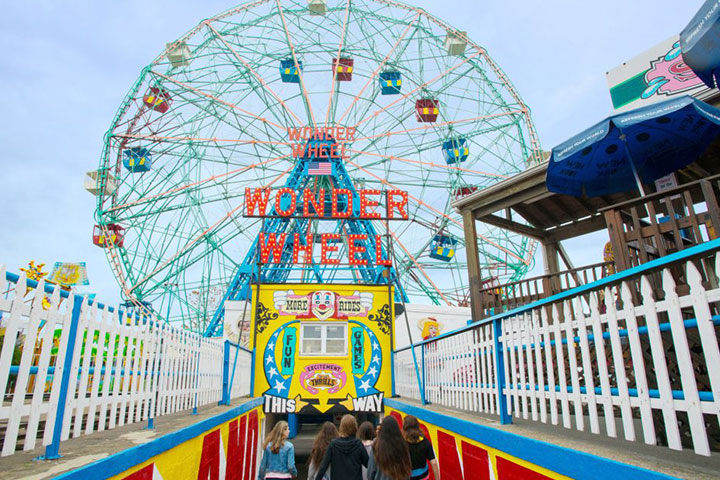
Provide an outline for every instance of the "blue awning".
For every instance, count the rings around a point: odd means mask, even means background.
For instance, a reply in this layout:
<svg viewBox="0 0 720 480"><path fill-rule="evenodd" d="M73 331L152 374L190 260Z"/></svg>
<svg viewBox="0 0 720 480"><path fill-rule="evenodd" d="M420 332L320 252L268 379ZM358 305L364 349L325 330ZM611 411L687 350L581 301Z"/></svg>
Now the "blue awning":
<svg viewBox="0 0 720 480"><path fill-rule="evenodd" d="M680 34L680 44L684 61L708 87L712 88L716 86L716 79L720 73L720 0L706 0L704 4Z"/></svg>
<svg viewBox="0 0 720 480"><path fill-rule="evenodd" d="M555 147L552 151L547 171L547 189L553 192L578 196L586 195L590 197L630 191L638 189L633 167L643 183L649 183L693 162L720 133L720 110L689 96L683 96L627 112L611 116Z"/></svg>

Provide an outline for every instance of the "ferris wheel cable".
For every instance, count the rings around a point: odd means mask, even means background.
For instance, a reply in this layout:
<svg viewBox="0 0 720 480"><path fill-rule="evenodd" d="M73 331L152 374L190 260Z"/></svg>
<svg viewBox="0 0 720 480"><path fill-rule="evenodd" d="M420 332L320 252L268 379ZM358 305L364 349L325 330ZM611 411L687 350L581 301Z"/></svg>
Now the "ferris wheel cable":
<svg viewBox="0 0 720 480"><path fill-rule="evenodd" d="M347 151L359 154L380 157L389 160L397 160L403 162L444 169L446 170L476 174L482 176L505 179L510 177L505 175L473 170L460 167L456 167L448 165L437 164L433 163L390 155L383 155L378 153L365 151L366 150L347 149Z"/></svg>
<svg viewBox="0 0 720 480"><path fill-rule="evenodd" d="M446 76L447 74L460 67L472 59L481 54L478 52L467 58L461 62L447 69L432 79L423 83L414 89L408 92L393 102L361 120L353 126L356 128L372 118L377 116L384 111L393 106L406 99L418 91L423 89L429 85Z"/></svg>
<svg viewBox="0 0 720 480"><path fill-rule="evenodd" d="M270 0L258 0L251 3L247 3L230 9L207 19L201 22L179 38L174 43L167 45L167 46L160 55L153 60L152 65L156 65L166 58L167 54L180 44L190 38L201 30L205 24L221 20L226 17L234 15L244 10L248 10L264 3L269 3Z"/></svg>
<svg viewBox="0 0 720 480"><path fill-rule="evenodd" d="M225 39L210 23L206 23L207 28L211 30L226 46L236 58L239 61L253 74L263 87L265 87L276 100L282 105L284 109L300 123L303 123L300 119L288 106L270 87L263 77L258 74L250 65L241 58L237 52Z"/></svg>
<svg viewBox="0 0 720 480"><path fill-rule="evenodd" d="M340 36L340 41L335 59L336 61L336 67L333 72L332 84L331 84L329 97L326 117L325 121L325 125L328 125L330 120L330 114L332 110L334 92L341 85L337 81L338 70L340 66L340 59L344 44L350 10L351 0L346 0L345 17L343 23L342 32Z"/></svg>
<svg viewBox="0 0 720 480"><path fill-rule="evenodd" d="M314 128L317 128L317 123L314 115L305 84L302 71L299 67L296 51L291 38L283 10L281 5L280 0L276 0L276 5L282 21L288 44L290 48L296 70L297 68L299 81L303 95L304 102L310 116L310 119Z"/></svg>
<svg viewBox="0 0 720 480"><path fill-rule="evenodd" d="M205 179L201 180L175 188L147 197L137 198L139 199L127 203L114 206L107 210L109 212L116 210L130 207L138 204L145 203L151 200L188 189L207 182L215 181L221 178L243 173L247 171L272 162L282 160L292 156L290 153L282 156L269 159L236 169L225 173L214 175ZM287 173L286 169L283 173Z"/></svg>
<svg viewBox="0 0 720 480"><path fill-rule="evenodd" d="M408 198L429 209L438 215L452 222L461 228L462 228L462 223L419 199L408 193ZM492 240L480 234L476 235L481 239L497 248L507 254L524 263L528 264L528 262L520 257L516 254L507 250ZM388 186L395 188L393 184L377 176L373 173L363 168L351 161L347 162L351 164L378 179L382 183Z"/></svg>
<svg viewBox="0 0 720 480"><path fill-rule="evenodd" d="M265 124L271 125L277 128L281 131L284 131L286 127L271 121L265 118L243 109L234 104L225 101L215 96L200 90L190 85L158 72L152 72L156 75L165 79L168 81L188 90L198 94L225 106L243 113L260 121Z"/></svg>
<svg viewBox="0 0 720 480"><path fill-rule="evenodd" d="M200 234L193 239L181 249L175 253L172 257L168 258L152 271L134 284L133 286L128 289L128 293L130 293L144 283L158 272L166 267L171 262L182 255L183 255L194 245L225 221L230 218L240 209L245 205L242 202L241 204L229 211L222 217ZM294 167L292 164L284 173L274 179L269 185L271 185L285 174L289 173Z"/></svg>
<svg viewBox="0 0 720 480"><path fill-rule="evenodd" d="M417 260L407 249L395 234L392 230L388 229L391 235L405 253L415 265L425 278L432 286L435 290L445 301L448 306L452 306L451 302L445 296L425 271L420 265Z"/></svg>
<svg viewBox="0 0 720 480"><path fill-rule="evenodd" d="M357 138L356 141L376 139L375 138L389 137L393 135L400 135L418 131L436 130L439 127L450 125L457 125L465 123L474 123L483 120L491 119L506 116L515 115L523 112L516 110L499 113L470 118L449 121L420 126L421 127L412 128L400 131L387 132L380 134Z"/></svg>
<svg viewBox="0 0 720 480"><path fill-rule="evenodd" d="M502 69L497 65L487 53L486 50L476 44L465 34L456 29L452 28L436 17L424 10L392 0L375 0L376 2L395 7L416 12L422 14L428 19L446 31L451 32L482 53L485 60L504 86L515 100L517 104L522 106L524 116L526 121L532 148L532 154L535 158L536 162L542 161L542 153L540 143L527 107L516 90L514 86L509 80Z"/></svg>
<svg viewBox="0 0 720 480"><path fill-rule="evenodd" d="M420 18L419 12L409 23L389 52L374 72L368 77L367 81L355 97L352 103L347 108L336 123L341 124L346 115L350 112L357 101L362 95L368 86L372 84L373 80L379 71L384 67L388 60L415 22Z"/></svg>
<svg viewBox="0 0 720 480"><path fill-rule="evenodd" d="M215 143L224 143L242 145L251 145L260 144L277 145L290 146L294 142L282 141L267 141L251 139L252 140L238 139L228 139L212 137L169 136L133 134L113 134L112 137L121 138L139 139L148 140L160 143L165 142L191 142L198 143L202 142Z"/></svg>

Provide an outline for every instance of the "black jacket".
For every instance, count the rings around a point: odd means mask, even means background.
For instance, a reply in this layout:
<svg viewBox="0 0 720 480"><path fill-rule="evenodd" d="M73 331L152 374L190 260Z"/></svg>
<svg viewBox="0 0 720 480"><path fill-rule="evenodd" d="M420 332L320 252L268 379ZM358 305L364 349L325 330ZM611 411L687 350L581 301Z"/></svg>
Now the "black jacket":
<svg viewBox="0 0 720 480"><path fill-rule="evenodd" d="M362 480L362 466L368 467L368 455L364 446L360 440L355 437L339 437L331 441L331 442L324 456L315 478L309 480L321 480L328 467L331 467L331 475L333 480Z"/></svg>

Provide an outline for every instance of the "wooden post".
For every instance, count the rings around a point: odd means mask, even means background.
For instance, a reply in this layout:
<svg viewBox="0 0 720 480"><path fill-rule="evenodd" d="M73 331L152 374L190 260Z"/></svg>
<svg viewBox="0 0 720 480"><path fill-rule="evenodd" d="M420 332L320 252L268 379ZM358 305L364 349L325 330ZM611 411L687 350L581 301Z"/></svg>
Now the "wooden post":
<svg viewBox="0 0 720 480"><path fill-rule="evenodd" d="M619 212L615 210L609 210L604 213L610 241L612 245L616 271L617 272L625 270L630 267L627 257L627 248L623 231L622 221Z"/></svg>
<svg viewBox="0 0 720 480"><path fill-rule="evenodd" d="M479 262L479 257L475 219L471 211L463 211L463 219L466 255L468 270L472 320L477 321L483 318L481 291L482 286Z"/></svg>
<svg viewBox="0 0 720 480"><path fill-rule="evenodd" d="M716 198L714 190L711 183L706 180L701 180L700 184L710 217L712 229L709 236L711 240L717 237L720 233L720 208L718 205L718 199Z"/></svg>
<svg viewBox="0 0 720 480"><path fill-rule="evenodd" d="M543 281L544 297L550 296L559 292L560 286L559 278L556 276L559 272L559 263L557 243L556 242L542 243L543 249L544 271L545 277Z"/></svg>

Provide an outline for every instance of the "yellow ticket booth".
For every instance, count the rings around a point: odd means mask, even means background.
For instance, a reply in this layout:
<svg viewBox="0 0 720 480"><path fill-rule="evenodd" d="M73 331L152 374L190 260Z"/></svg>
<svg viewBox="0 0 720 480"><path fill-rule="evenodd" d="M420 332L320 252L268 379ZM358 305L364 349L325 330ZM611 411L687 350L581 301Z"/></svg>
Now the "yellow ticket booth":
<svg viewBox="0 0 720 480"><path fill-rule="evenodd" d="M393 348L394 317L392 288L384 285L281 284L267 284L254 287L253 306L254 317L251 332L250 346L254 355L254 396L264 396L264 413L289 414L317 414L353 412L381 412L385 396L391 395L392 383L391 353Z"/></svg>

